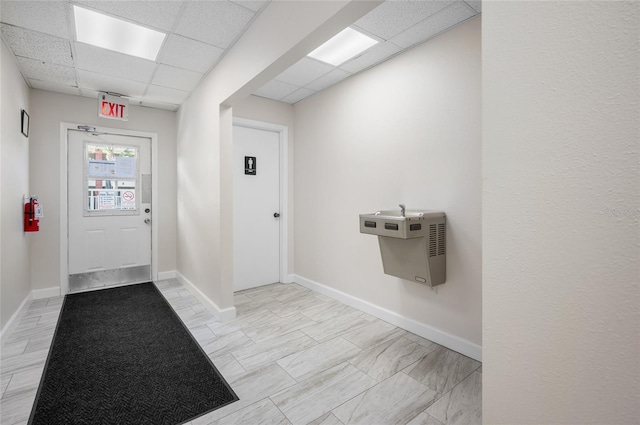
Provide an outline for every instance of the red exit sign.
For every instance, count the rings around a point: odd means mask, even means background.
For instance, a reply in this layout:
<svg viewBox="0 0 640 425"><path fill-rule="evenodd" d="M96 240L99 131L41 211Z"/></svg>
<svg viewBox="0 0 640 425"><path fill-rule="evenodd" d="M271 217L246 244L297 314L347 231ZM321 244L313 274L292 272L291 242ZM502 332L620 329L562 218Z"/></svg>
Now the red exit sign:
<svg viewBox="0 0 640 425"><path fill-rule="evenodd" d="M98 116L104 118L121 120L126 121L128 120L128 116L129 106L128 99L103 93L99 93L98 100Z"/></svg>

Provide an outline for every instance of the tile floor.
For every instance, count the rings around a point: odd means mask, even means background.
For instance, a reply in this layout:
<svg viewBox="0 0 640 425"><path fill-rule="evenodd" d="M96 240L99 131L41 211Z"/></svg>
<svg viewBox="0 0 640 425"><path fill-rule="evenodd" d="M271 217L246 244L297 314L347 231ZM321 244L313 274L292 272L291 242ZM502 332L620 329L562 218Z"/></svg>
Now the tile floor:
<svg viewBox="0 0 640 425"><path fill-rule="evenodd" d="M227 323L218 322L193 295L176 280L165 280L156 284L239 397L239 401L191 421L187 425L232 424L295 424L330 425L364 424L369 425L402 424L421 425L480 424L482 376L480 363L296 284L276 284L235 293L237 319ZM0 359L0 421L2 425L27 424L62 303L61 297L33 301L2 349Z"/></svg>

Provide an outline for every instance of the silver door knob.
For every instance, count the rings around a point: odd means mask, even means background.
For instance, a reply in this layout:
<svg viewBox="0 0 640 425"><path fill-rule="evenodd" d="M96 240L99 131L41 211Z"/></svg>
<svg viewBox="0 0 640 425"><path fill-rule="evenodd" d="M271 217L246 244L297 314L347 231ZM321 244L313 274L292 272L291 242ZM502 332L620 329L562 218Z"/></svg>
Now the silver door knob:
<svg viewBox="0 0 640 425"><path fill-rule="evenodd" d="M152 221L148 218L146 218L144 221L144 223L148 224Z"/></svg>
<svg viewBox="0 0 640 425"><path fill-rule="evenodd" d="M279 218L280 216L281 215L277 212L272 215L276 218Z"/></svg>

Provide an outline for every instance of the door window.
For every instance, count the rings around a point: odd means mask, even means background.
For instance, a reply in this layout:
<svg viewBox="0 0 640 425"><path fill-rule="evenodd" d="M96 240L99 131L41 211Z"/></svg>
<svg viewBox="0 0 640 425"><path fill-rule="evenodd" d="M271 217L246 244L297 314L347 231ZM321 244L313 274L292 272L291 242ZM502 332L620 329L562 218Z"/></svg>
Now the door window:
<svg viewBox="0 0 640 425"><path fill-rule="evenodd" d="M139 210L138 158L139 154L137 146L132 146L109 144L99 144L86 142L85 147L85 171L84 175L85 189L84 216L101 215L139 215Z"/></svg>

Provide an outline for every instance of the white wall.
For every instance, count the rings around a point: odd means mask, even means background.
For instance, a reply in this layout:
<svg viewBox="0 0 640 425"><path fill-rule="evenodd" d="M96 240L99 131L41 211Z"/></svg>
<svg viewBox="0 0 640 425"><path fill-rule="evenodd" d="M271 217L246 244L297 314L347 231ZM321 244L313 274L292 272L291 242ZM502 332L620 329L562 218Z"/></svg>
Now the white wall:
<svg viewBox="0 0 640 425"><path fill-rule="evenodd" d="M449 336L462 341L464 347L458 349L476 357L480 357L481 331L481 111L480 47L481 22L477 17L388 61L294 105L295 121L295 270L297 275L374 304L432 329L450 342ZM377 237L359 234L358 214L384 209L398 209L401 202L409 209L443 210L447 215L447 282L435 291L426 286L383 274Z"/></svg>
<svg viewBox="0 0 640 425"><path fill-rule="evenodd" d="M289 171L288 182L288 198L289 204L288 209L283 213L288 215L288 248L289 252L288 259L288 269L285 273L290 274L294 273L294 195L293 163L294 155L294 124L293 105L255 96L250 96L233 107L233 116L258 121L286 126L288 127L288 167Z"/></svg>
<svg viewBox="0 0 640 425"><path fill-rule="evenodd" d="M29 90L17 67L15 60L4 42L0 42L1 47L0 60L1 75L0 98L0 119L1 123L0 138L0 232L1 236L0 251L0 300L0 329L4 329L8 322L31 291L30 282L30 271L29 246L35 235L23 232L23 196L31 193L29 182L29 162L30 140L21 134L21 110L25 109L31 116L32 112L29 102Z"/></svg>
<svg viewBox="0 0 640 425"><path fill-rule="evenodd" d="M640 57L638 47L640 8L638 2L483 2L483 246L484 317L483 420L490 424L631 424L640 422L640 274L639 269L640 165Z"/></svg>
<svg viewBox="0 0 640 425"><path fill-rule="evenodd" d="M177 188L176 165L176 113L167 111L130 105L129 122L97 118L97 99L93 99L37 90L31 90L30 98L32 111L30 143L31 147L30 164L31 191L39 196L45 215L41 222L40 231L31 247L31 255L33 259L31 270L32 286L34 290L60 286L60 172L67 174L65 170L60 170L60 122L66 122L120 129L153 132L158 134L158 160L159 202L154 204L155 210L154 219L159 219L158 251L158 272L176 270L176 192Z"/></svg>
<svg viewBox="0 0 640 425"><path fill-rule="evenodd" d="M216 67L202 82L178 111L178 270L183 281L191 283L216 306L211 307L226 318L234 316L232 263L233 241L233 225L232 114L229 108L240 103L254 90L262 86L330 37L365 14L375 6L377 2L345 1L317 1L305 2L293 1L289 2L271 2Z"/></svg>

